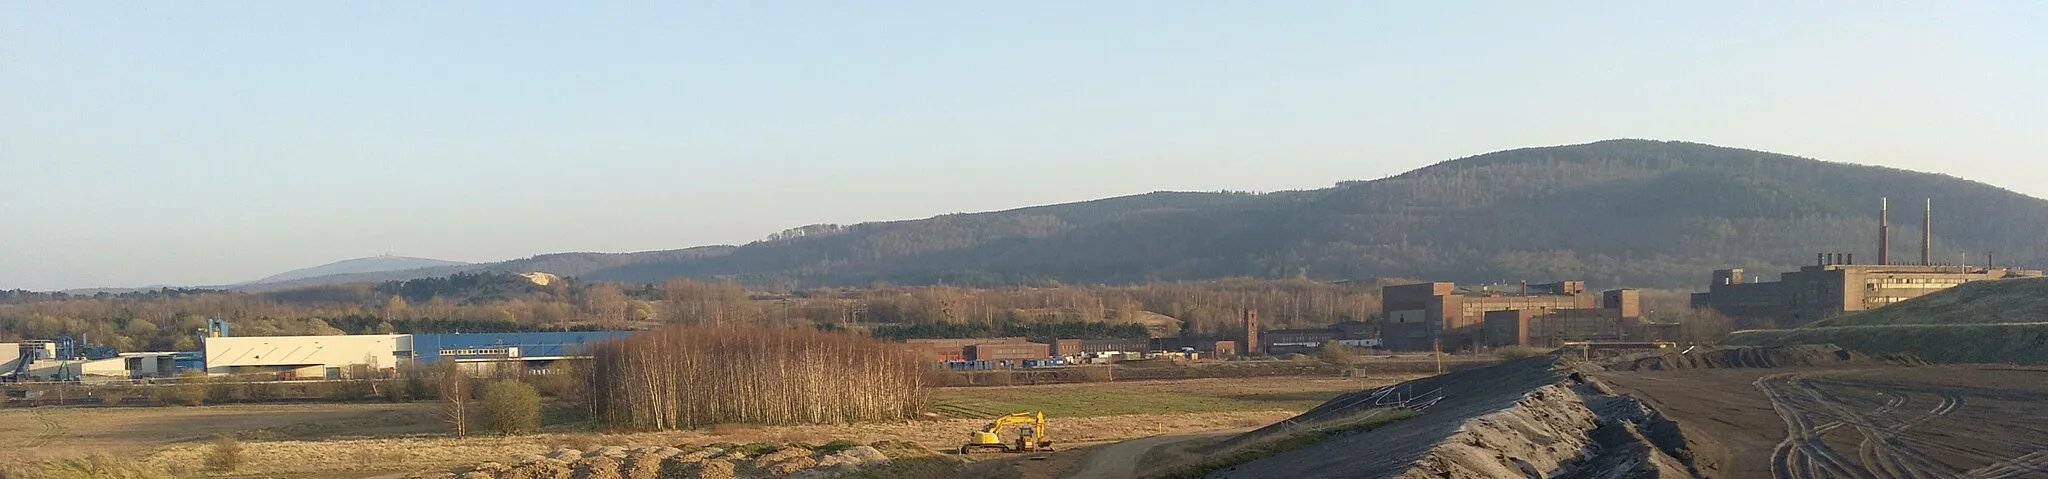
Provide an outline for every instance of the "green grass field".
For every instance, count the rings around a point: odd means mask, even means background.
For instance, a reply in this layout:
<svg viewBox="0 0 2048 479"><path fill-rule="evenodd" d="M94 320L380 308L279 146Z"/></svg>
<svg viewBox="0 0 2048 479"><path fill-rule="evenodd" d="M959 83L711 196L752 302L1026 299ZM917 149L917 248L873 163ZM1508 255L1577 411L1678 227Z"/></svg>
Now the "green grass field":
<svg viewBox="0 0 2048 479"><path fill-rule="evenodd" d="M1305 411L1339 394L1392 384L1406 378L1353 379L1318 377L1267 377L1261 378L1206 379L1093 383L1028 386L943 388L934 393L933 410L947 417L984 418L1025 411L1044 411L1048 416L1071 417L1088 417L1133 414L1187 413L1231 411Z"/></svg>

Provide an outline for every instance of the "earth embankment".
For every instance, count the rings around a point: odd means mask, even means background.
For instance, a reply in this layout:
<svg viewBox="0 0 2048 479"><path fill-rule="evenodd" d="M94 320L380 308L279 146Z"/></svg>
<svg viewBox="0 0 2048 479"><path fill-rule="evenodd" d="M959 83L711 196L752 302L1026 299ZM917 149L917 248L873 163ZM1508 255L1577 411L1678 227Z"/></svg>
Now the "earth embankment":
<svg viewBox="0 0 2048 479"><path fill-rule="evenodd" d="M1910 353L1930 363L1973 363L2048 364L2048 323L2013 323L2009 324L1940 324L1821 327L1784 330L1759 330L1734 332L1722 340L1722 344L1742 346L1780 346L1823 343L1832 344L1868 354L1891 354Z"/></svg>
<svg viewBox="0 0 2048 479"><path fill-rule="evenodd" d="M1219 450L1287 437L1295 432L1377 409L1399 408L1417 412L1415 416L1359 432L1337 434L1309 445L1210 473L1211 478L1300 477L1494 478L1504 477L1697 477L1683 457L1690 457L1682 430L1655 410L1627 396L1619 395L1557 358L1547 356L1513 361L1496 366L1457 372L1342 396L1292 419L1211 446Z"/></svg>
<svg viewBox="0 0 2048 479"><path fill-rule="evenodd" d="M1630 355L1602 362L1606 368L1622 370L1662 370L1808 367L1833 367L1857 365L1882 365L1886 364L1915 365L1925 363L1910 353L1897 353L1874 356L1850 350L1831 344L1800 344L1784 346L1743 347L1695 347L1682 350L1668 350Z"/></svg>

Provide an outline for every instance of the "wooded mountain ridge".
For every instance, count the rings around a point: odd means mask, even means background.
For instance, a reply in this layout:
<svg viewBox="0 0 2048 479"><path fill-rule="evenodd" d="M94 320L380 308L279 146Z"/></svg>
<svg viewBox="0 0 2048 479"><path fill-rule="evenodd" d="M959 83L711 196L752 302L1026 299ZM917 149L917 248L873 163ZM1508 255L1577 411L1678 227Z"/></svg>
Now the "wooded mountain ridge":
<svg viewBox="0 0 2048 479"><path fill-rule="evenodd" d="M1330 188L1258 194L1222 192L1163 192L984 213L952 214L916 220L799 227L747 245L617 254L562 253L504 262L320 277L248 286L249 290L434 277L467 271L510 272L541 271L593 281L655 282L674 277L716 278L789 288L876 283L990 286L1046 283L1127 283L1241 276L1330 280L1403 277L1475 282L1582 279L1604 286L1699 287L1716 268L1745 267L1766 275L1810 262L1816 252L1851 252L1875 259L1877 206L1882 196L1916 207L1921 197L1934 199L1935 259L1950 262L1994 251L2002 264L2043 265L2048 252L2038 235L2048 230L2048 201L1952 176L1810 159L1759 151L1674 141L1612 140L1586 144L1516 149L1451 160L1389 178L1342 182ZM1911 208L1894 212L1894 258L1916 258L1919 217Z"/></svg>

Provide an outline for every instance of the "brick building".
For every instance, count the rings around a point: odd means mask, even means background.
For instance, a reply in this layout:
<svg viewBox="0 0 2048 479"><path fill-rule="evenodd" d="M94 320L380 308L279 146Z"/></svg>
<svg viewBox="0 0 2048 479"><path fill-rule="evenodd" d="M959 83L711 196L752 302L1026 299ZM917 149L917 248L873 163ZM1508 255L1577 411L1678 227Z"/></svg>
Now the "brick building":
<svg viewBox="0 0 2048 479"><path fill-rule="evenodd" d="M1530 285L1483 286L1475 288L1461 288L1449 281L1390 286L1383 290L1382 339L1387 348L1396 350L1423 351L1439 348L1447 351L1468 350L1485 344L1485 327L1490 311L1532 311L1531 318L1559 311L1613 309L1614 318L1640 318L1640 295L1633 289L1610 290L1598 295L1588 293L1584 281L1563 281L1554 283ZM1576 316L1595 313L1569 313Z"/></svg>

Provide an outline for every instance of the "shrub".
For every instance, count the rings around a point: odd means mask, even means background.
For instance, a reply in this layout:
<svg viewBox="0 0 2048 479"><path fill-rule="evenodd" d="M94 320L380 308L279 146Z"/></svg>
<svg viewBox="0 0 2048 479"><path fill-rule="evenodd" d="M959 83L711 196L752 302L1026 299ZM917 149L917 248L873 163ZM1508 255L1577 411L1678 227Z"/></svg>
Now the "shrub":
<svg viewBox="0 0 2048 479"><path fill-rule="evenodd" d="M590 451L598 449L606 445L600 436L592 434L584 434L565 438L564 447L581 451Z"/></svg>
<svg viewBox="0 0 2048 479"><path fill-rule="evenodd" d="M1323 360L1336 364L1351 364L1357 361L1362 355L1358 349L1351 346L1345 345L1335 340L1331 340L1324 345L1320 353Z"/></svg>
<svg viewBox="0 0 2048 479"><path fill-rule="evenodd" d="M376 385L371 379L351 379L334 384L338 384L327 398L336 401L354 401L377 396Z"/></svg>
<svg viewBox="0 0 2048 479"><path fill-rule="evenodd" d="M109 406L118 406L134 395L132 388L124 387L113 387L98 391L95 395L102 401L102 405Z"/></svg>
<svg viewBox="0 0 2048 479"><path fill-rule="evenodd" d="M531 385L514 380L498 380L490 383L484 389L479 408L483 421L483 426L486 431L509 435L531 432L538 428L540 415L540 397L537 390Z"/></svg>
<svg viewBox="0 0 2048 479"><path fill-rule="evenodd" d="M279 387L274 381L256 381L240 385L241 389L240 395L251 401L260 402L272 400L279 397Z"/></svg>
<svg viewBox="0 0 2048 479"><path fill-rule="evenodd" d="M410 364L399 370L403 378L403 385L407 396L415 400L422 400L436 397L436 388L433 381L431 370L424 366L414 364Z"/></svg>
<svg viewBox="0 0 2048 479"><path fill-rule="evenodd" d="M771 442L762 441L739 445L729 450L742 453L751 456L757 456L781 450L784 445Z"/></svg>
<svg viewBox="0 0 2048 479"><path fill-rule="evenodd" d="M855 447L863 445L858 442L847 440L834 440L816 448L815 451L825 454L834 454Z"/></svg>
<svg viewBox="0 0 2048 479"><path fill-rule="evenodd" d="M414 398L409 395L408 388L403 387L402 381L398 379L377 379L375 387L380 396L385 400L392 403L410 402Z"/></svg>
<svg viewBox="0 0 2048 479"><path fill-rule="evenodd" d="M56 461L19 468L0 470L0 477L12 477L54 479L169 479L173 476L161 470L147 467L126 459L120 459L104 454L95 454L86 458Z"/></svg>
<svg viewBox="0 0 2048 479"><path fill-rule="evenodd" d="M245 380L242 378L229 376L217 378L208 378L204 381L205 401L209 403L227 403L242 399L237 391L239 384L233 384Z"/></svg>
<svg viewBox="0 0 2048 479"><path fill-rule="evenodd" d="M181 375L178 381L173 385L158 387L155 392L158 401L165 404L196 406L204 404L209 394L209 390L206 373L199 371L187 371Z"/></svg>
<svg viewBox="0 0 2048 479"><path fill-rule="evenodd" d="M1493 354L1505 360L1511 360L1546 355L1553 351L1544 349L1526 346L1504 346L1493 350Z"/></svg>
<svg viewBox="0 0 2048 479"><path fill-rule="evenodd" d="M547 374L543 374L533 377L533 382L543 395L555 398L564 402L578 404L584 403L583 390L586 386L582 379L582 375L577 372L579 368L573 361L569 364L558 366L556 371Z"/></svg>
<svg viewBox="0 0 2048 479"><path fill-rule="evenodd" d="M232 436L225 434L219 434L211 446L206 452L203 460L206 468L215 471L232 471L240 467L244 462L242 444Z"/></svg>

